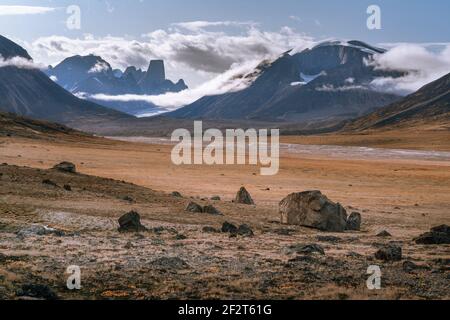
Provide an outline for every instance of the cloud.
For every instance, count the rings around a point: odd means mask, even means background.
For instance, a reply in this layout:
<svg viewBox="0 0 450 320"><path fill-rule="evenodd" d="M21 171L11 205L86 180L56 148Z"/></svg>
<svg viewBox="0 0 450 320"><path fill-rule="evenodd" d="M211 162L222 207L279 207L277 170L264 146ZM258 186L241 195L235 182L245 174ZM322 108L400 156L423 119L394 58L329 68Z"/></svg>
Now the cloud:
<svg viewBox="0 0 450 320"><path fill-rule="evenodd" d="M290 15L292 16L289 16L289 19L299 22L301 22L302 21L300 17L294 15Z"/></svg>
<svg viewBox="0 0 450 320"><path fill-rule="evenodd" d="M327 84L325 85L324 85L315 89L316 91L323 92L341 92L357 90L369 90L369 88L365 86L359 85L348 85L344 86L336 87L333 85Z"/></svg>
<svg viewBox="0 0 450 320"><path fill-rule="evenodd" d="M394 47L384 54L375 56L373 61L367 61L368 64L373 66L378 70L390 71L395 70L404 71L406 75L398 78L388 77L381 77L374 80L370 85L377 90L400 94L408 94L418 90L425 85L442 77L450 72L450 45L446 45L437 52L429 50L428 47L416 44L401 44Z"/></svg>
<svg viewBox="0 0 450 320"><path fill-rule="evenodd" d="M148 95L135 95L131 94L121 95L111 95L99 94L89 95L85 93L80 94L79 97L86 98L90 98L101 101L132 102L140 101L149 103L171 110L190 104L205 96L213 95L217 95L229 92L235 92L246 88L258 77L259 73L255 71L261 61L252 61L239 65L235 65L228 71L203 84L198 87L193 89L189 89L176 93L168 93L161 95L152 96Z"/></svg>
<svg viewBox="0 0 450 320"><path fill-rule="evenodd" d="M107 63L103 62L98 62L87 72L90 73L102 73L109 70L110 68L110 67Z"/></svg>
<svg viewBox="0 0 450 320"><path fill-rule="evenodd" d="M57 10L55 9L57 8L48 7L30 6L26 6L4 5L0 5L0 16L21 15L26 15L43 14Z"/></svg>
<svg viewBox="0 0 450 320"><path fill-rule="evenodd" d="M173 23L172 26L179 27L183 28L187 30L196 32L203 31L203 29L210 27L240 27L247 26L254 27L258 25L259 24L251 21L247 22L233 21L191 21L187 22Z"/></svg>
<svg viewBox="0 0 450 320"><path fill-rule="evenodd" d="M218 21L214 22L202 21L176 23L176 27L165 30L161 29L148 33L137 39L131 39L124 37L95 37L91 35L86 35L80 38L70 38L62 36L56 36L42 37L25 46L35 59L50 64L54 64L71 55L82 55L93 54L98 55L110 63L113 69L118 68L123 69L131 65L147 70L149 59L165 59L167 74L172 78L184 78L191 87L189 79L199 84L229 70L233 65L272 57L293 48L305 49L314 45L313 39L286 27L276 32L267 32L248 22ZM211 25L218 26L236 25L240 27L240 32L231 34L224 31L204 29Z"/></svg>
<svg viewBox="0 0 450 320"><path fill-rule="evenodd" d="M0 57L0 68L7 67L14 67L22 69L41 69L45 68L45 66L35 63L31 60L21 57L18 56L6 59L5 60L1 54Z"/></svg>

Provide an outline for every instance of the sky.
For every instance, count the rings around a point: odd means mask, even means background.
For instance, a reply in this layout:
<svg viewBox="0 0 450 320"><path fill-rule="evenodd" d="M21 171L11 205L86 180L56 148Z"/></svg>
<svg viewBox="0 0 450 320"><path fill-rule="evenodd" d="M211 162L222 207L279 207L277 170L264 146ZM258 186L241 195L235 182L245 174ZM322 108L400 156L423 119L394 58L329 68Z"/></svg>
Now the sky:
<svg viewBox="0 0 450 320"><path fill-rule="evenodd" d="M208 89L208 83L234 69L250 68L263 59L276 56L290 49L302 50L327 39L361 40L373 44L396 50L389 61L380 61L385 65L405 63L405 59L414 58L426 68L434 68L432 77L429 72L422 82L437 76L436 69L446 69L450 64L450 18L450 1L436 0L419 1L389 0L276 0L126 0L0 0L0 33L25 47L36 62L43 65L56 64L68 56L79 54L83 55L92 53L100 55L114 67L123 69L130 65L146 69L150 59L165 59L168 78L175 81L182 77L191 88L199 89L198 96L204 92L198 88ZM380 7L381 29L370 30L367 26L368 8L371 4ZM416 87L406 85L410 90Z"/></svg>

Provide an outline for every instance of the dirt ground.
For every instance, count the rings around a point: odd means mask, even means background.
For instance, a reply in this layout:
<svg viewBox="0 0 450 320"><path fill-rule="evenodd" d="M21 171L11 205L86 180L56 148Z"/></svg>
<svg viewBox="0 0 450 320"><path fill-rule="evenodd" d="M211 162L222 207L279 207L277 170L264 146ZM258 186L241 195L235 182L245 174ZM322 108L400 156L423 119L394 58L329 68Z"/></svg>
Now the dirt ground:
<svg viewBox="0 0 450 320"><path fill-rule="evenodd" d="M0 298L17 299L23 284L45 284L61 298L102 299L213 299L450 299L449 245L424 246L415 244L412 240L435 225L450 224L450 161L398 159L374 159L354 160L315 155L282 154L280 174L269 177L260 176L257 166L174 166L170 160L171 146L92 139L66 138L62 140L0 138L0 162L9 164L0 166ZM331 234L301 227L281 225L277 205L288 193L319 189L332 200L343 204L349 212L358 211L363 215L362 231ZM139 211L144 225L151 231L138 234L122 234L117 231L119 217L130 210ZM225 220L235 224L247 224L254 230L255 236L231 238L227 233L206 233L202 228L209 226L219 229ZM379 247L392 242L403 248L403 261L390 263L375 260L374 254ZM77 264L82 269L82 290L70 292L66 287L66 267ZM380 265L382 272L382 289L371 291L366 288L367 268L371 265ZM184 209L191 200L203 205L212 204L222 212L223 216L187 213ZM256 203L255 207L231 203L240 186L246 186ZM298 255L291 246L319 243L326 254ZM63 173L48 169L63 160L75 163L79 174ZM42 235L24 233L29 227L36 224L53 228L61 232ZM408 259L420 267L412 271L405 270L403 265ZM382 230L388 230L393 237L383 238L375 236ZM169 194L174 191L181 192L182 199ZM289 142L305 141L299 138L290 137ZM219 195L222 201L206 200ZM71 191L64 190L63 185L71 185ZM42 184L46 179L56 185Z"/></svg>

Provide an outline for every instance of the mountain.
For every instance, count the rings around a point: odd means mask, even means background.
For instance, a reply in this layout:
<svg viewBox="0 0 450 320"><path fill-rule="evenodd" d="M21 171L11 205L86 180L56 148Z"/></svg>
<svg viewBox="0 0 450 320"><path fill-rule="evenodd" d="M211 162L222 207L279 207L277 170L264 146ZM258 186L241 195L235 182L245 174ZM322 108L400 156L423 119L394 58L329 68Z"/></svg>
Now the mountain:
<svg viewBox="0 0 450 320"><path fill-rule="evenodd" d="M422 125L443 125L450 128L450 73L443 77L425 86L414 93L384 108L378 110L364 117L355 120L346 125L344 131L360 131L376 129L407 128L417 128Z"/></svg>
<svg viewBox="0 0 450 320"><path fill-rule="evenodd" d="M152 60L146 73L134 67L129 67L123 72L119 70L113 70L108 62L98 56L92 55L87 56L75 56L67 58L55 67L49 67L47 71L47 75L64 88L69 91L91 101L125 112L132 114L139 114L145 112L150 112L157 107L149 103L138 101L113 101L104 99L100 100L95 96L100 94L112 96L129 94L134 95L140 95L144 94L153 95L163 94L169 92L178 92L188 88L182 79L175 83L166 79L164 61L160 60Z"/></svg>
<svg viewBox="0 0 450 320"><path fill-rule="evenodd" d="M150 95L156 95L163 94L169 92L179 92L188 88L184 82L181 78L176 84L171 81L166 79L164 61L162 60L152 60L146 73L139 82L139 85L143 92L144 93Z"/></svg>
<svg viewBox="0 0 450 320"><path fill-rule="evenodd" d="M123 113L78 98L62 88L48 77L48 76L38 69L20 66L9 65L0 68L0 111L14 113L18 115L30 117L35 119L48 120L74 126L82 120L85 124L91 121L102 121L124 119L131 117ZM22 48L4 37L0 37L0 55L7 58L18 57L31 61L29 54Z"/></svg>
<svg viewBox="0 0 450 320"><path fill-rule="evenodd" d="M239 119L271 121L304 122L330 120L340 121L360 116L400 99L396 95L375 91L370 88L370 82L377 77L384 76L398 76L402 73L378 71L367 63L375 54L382 54L385 50L376 48L359 41L327 42L295 54L288 52L270 63L265 62L264 68L259 67L258 76L246 89L236 92L227 93L220 95L204 97L192 104L168 114L168 117L188 119Z"/></svg>

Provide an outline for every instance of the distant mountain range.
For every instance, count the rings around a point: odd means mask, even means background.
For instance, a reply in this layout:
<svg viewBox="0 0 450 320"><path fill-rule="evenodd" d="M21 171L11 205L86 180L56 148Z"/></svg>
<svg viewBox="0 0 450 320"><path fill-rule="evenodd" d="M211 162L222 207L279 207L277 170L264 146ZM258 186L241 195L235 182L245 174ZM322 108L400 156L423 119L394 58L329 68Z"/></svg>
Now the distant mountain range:
<svg viewBox="0 0 450 320"><path fill-rule="evenodd" d="M386 107L380 109L364 117L352 121L345 127L344 131L358 131L399 128L411 128L419 126L428 125L438 126L443 125L450 130L450 74L447 75L425 86L416 92Z"/></svg>
<svg viewBox="0 0 450 320"><path fill-rule="evenodd" d="M355 118L391 103L402 97L396 95L373 90L370 86L371 81L378 77L385 76L398 77L403 73L378 71L367 63L375 54L384 53L383 49L376 48L358 41L348 42L326 42L315 47L296 54L286 53L276 60L270 62L266 61L258 68L259 75L249 87L241 91L212 96L204 97L192 104L168 114L168 117L187 119L239 119L288 122L305 122L331 120L341 120Z"/></svg>
<svg viewBox="0 0 450 320"><path fill-rule="evenodd" d="M91 55L86 56L74 56L67 58L54 67L50 67L46 70L46 74L62 87L75 94L82 96L87 99L121 111L133 114L137 114L150 111L157 107L145 102L133 101L128 102L118 101L97 100L92 96L98 94L111 95L111 96L128 94L139 95L158 95L170 92L179 92L188 88L182 78L176 83L166 79L164 61L160 60L151 60L147 71L143 71L134 67L129 67L123 72L120 70L113 70L110 64L99 56Z"/></svg>
<svg viewBox="0 0 450 320"><path fill-rule="evenodd" d="M442 123L448 127L450 120L449 101L450 75L446 76L424 87L414 94L404 97L373 90L369 84L378 77L397 77L405 75L401 72L377 70L367 62L376 54L381 54L385 51L357 41L323 43L313 48L294 54L288 52L273 60L264 61L252 72L234 76L246 85L245 89L214 96L206 96L190 105L158 117L139 119L127 114L78 97L73 94L95 94L99 92L110 95L131 93L138 94L153 94L180 90L185 86L182 79L176 84L166 79L163 61L153 60L146 72L129 66L124 72L112 69L108 62L97 56L72 57L48 71L49 76L32 65L32 58L23 48L0 35L0 61L13 61L0 66L0 112L8 112L35 119L52 121L85 131L118 134L122 132L165 134L172 129L188 125L194 119L208 120L210 124L225 128L234 124L246 127L278 127L288 132L317 132L325 130L339 130L345 125L344 131L357 131L404 126L412 126L418 123ZM28 63L19 65L13 58L18 58ZM150 110L147 103L144 110Z"/></svg>
<svg viewBox="0 0 450 320"><path fill-rule="evenodd" d="M85 123L123 119L130 118L125 114L76 97L51 80L48 76L38 69L12 65L0 67L0 111L5 112L11 112L21 116L25 116L36 119L43 119L70 125L74 125L78 122L85 122ZM4 59L21 58L31 63L31 58L25 50L13 42L1 36L0 37L0 54Z"/></svg>

